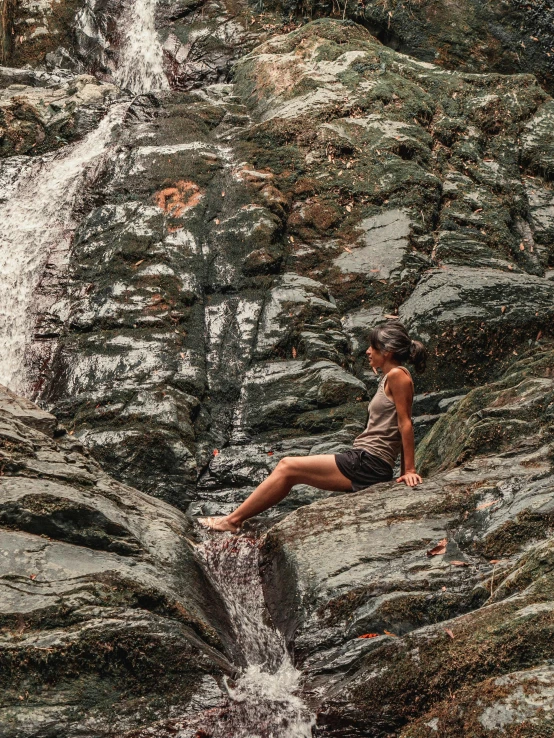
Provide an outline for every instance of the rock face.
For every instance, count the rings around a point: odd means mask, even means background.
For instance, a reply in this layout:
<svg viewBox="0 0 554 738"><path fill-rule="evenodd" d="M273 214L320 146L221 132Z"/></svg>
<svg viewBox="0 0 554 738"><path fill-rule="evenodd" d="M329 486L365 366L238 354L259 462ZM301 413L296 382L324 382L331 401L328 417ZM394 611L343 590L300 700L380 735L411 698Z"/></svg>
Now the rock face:
<svg viewBox="0 0 554 738"><path fill-rule="evenodd" d="M535 74L543 85L551 88L554 80L554 60L552 56L554 6L550 0L539 0L531 4L520 0L494 0L488 3L463 0L454 4L446 0L418 3L387 3L372 0L362 3L347 0L337 4L320 0L300 3L296 0L272 0L267 5L296 17L311 18L328 15L338 18L350 18L369 29L380 41L396 50L426 62L438 64L450 70L473 72L495 71L504 74L527 72Z"/></svg>
<svg viewBox="0 0 554 738"><path fill-rule="evenodd" d="M134 100L112 153L86 202L87 213L76 232L63 317L48 314L37 334L59 340L53 363L36 370L37 395L67 423L114 475L185 509L224 511L242 497L286 454L341 450L364 427L367 400L375 385L364 356L369 329L390 315L399 315L431 349L430 371L417 381L416 415L419 439L453 399L495 374L497 361L525 348L551 329L553 296L547 127L553 103L532 77L451 73L385 48L359 25L324 19L264 42L235 66L235 85L215 84L191 93L170 91Z"/></svg>
<svg viewBox="0 0 554 738"><path fill-rule="evenodd" d="M37 292L35 327L28 358L31 394L46 411L0 388L0 534L3 541L0 732L9 737L176 734L175 715L183 738L204 737L201 712L223 706L223 677L234 673L235 653L225 609L193 555L193 528L183 513L226 513L245 497L285 456L333 453L348 448L367 420L367 403L377 386L365 356L370 328L398 317L430 348L429 372L416 378L415 429L424 484L412 490L394 483L341 497L301 485L271 513L263 548L263 574L268 605L304 675L304 694L317 713L316 736L543 738L552 734L552 612L553 450L554 160L550 4L517 2L341 5L339 19L324 2L312 8L314 22L282 21L279 12L296 14L299 6L279 4L264 13L240 3L159 1L154 20L168 85L137 96L114 85L125 47L125 25L142 2L0 2L0 52L7 67L0 68L0 187L6 200L21 168L58 159L51 151L111 120L102 149L63 208L72 244L56 262L53 243Z"/></svg>
<svg viewBox="0 0 554 738"><path fill-rule="evenodd" d="M317 735L350 735L419 737L435 735L463 736L471 729L479 736L496 736L498 730L521 726L521 735L547 735L552 723L551 709L541 710L551 694L551 614L554 606L550 562L554 481L552 470L553 351L549 349L518 360L499 381L473 391L441 418L419 448L421 468L440 471L409 492L393 483L353 495L333 498L299 509L270 530L266 539L265 582L272 614L284 630L307 678L307 687L322 704Z"/></svg>
<svg viewBox="0 0 554 738"><path fill-rule="evenodd" d="M94 128L106 112L107 106L120 95L115 85L101 84L91 75L66 76L62 77L45 73L23 72L17 75L16 70L0 69L0 126L2 133L0 144L0 156L10 156L28 154L39 154L64 145Z"/></svg>
<svg viewBox="0 0 554 738"><path fill-rule="evenodd" d="M0 389L0 452L2 471L0 487L1 586L0 645L2 696L0 711L0 734L20 738L39 735L106 735L109 729L124 730L144 723L146 715L164 717L175 703L194 711L217 705L222 700L221 677L233 671L223 653L221 609L192 554L188 540L190 525L177 510L106 476L79 443L59 429L54 418L6 390Z"/></svg>

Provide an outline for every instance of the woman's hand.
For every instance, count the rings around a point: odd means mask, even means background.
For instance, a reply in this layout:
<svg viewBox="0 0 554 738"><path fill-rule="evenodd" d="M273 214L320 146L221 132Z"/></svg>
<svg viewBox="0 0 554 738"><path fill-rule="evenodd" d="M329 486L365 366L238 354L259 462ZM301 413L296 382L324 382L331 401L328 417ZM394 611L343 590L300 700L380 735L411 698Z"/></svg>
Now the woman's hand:
<svg viewBox="0 0 554 738"><path fill-rule="evenodd" d="M403 482L408 486L413 487L419 484L423 481L421 476L415 472L409 472L404 474L396 479L397 483Z"/></svg>

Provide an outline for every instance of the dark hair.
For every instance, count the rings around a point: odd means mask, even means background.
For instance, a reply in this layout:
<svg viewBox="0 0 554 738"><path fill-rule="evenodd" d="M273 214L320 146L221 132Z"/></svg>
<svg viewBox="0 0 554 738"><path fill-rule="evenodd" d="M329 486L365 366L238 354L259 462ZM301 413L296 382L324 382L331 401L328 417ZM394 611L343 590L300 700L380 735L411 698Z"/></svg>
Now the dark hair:
<svg viewBox="0 0 554 738"><path fill-rule="evenodd" d="M373 329L370 334L370 345L381 352L388 351L393 353L393 358L401 363L407 361L414 365L416 372L420 373L425 370L427 361L427 350L423 344L419 341L411 339L404 325L395 320L390 320L385 323Z"/></svg>

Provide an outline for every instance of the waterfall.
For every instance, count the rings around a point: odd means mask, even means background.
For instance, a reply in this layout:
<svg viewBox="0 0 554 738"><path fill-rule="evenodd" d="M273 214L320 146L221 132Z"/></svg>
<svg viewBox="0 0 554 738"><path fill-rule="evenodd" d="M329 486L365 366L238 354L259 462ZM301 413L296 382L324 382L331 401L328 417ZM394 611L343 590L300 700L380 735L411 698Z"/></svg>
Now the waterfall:
<svg viewBox="0 0 554 738"><path fill-rule="evenodd" d="M119 64L114 76L118 85L124 89L128 89L137 95L155 90L168 88L168 82L163 70L163 57L162 48L156 33L155 24L155 10L157 0L131 0L128 4L122 22L125 32L119 55Z"/></svg>
<svg viewBox="0 0 554 738"><path fill-rule="evenodd" d="M233 639L243 665L242 673L234 684L227 685L231 702L224 718L209 726L209 735L215 738L306 738L311 738L314 720L307 707L297 693L301 674L293 665L285 645L284 636L270 625L259 574L259 541L244 536L234 537L220 536L197 546L195 553L212 583L224 601L233 630Z"/></svg>
<svg viewBox="0 0 554 738"><path fill-rule="evenodd" d="M73 218L73 205L81 190L87 171L107 155L115 126L122 122L129 106L128 102L114 105L97 128L77 143L69 145L57 152L26 160L15 182L7 182L0 192L0 344L0 383L21 394L28 394L25 360L26 350L32 338L35 317L33 313L35 291L44 267L53 249L67 253L76 224ZM123 42L117 76L120 84L134 92L142 93L167 86L162 67L162 52L154 27L155 0L137 0L129 6L122 23Z"/></svg>

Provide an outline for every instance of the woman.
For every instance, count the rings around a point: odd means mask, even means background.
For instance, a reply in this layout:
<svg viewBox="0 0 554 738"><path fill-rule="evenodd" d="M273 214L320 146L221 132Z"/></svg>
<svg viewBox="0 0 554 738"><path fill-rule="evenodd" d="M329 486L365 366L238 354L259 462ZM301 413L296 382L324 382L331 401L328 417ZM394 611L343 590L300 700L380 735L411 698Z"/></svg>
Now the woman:
<svg viewBox="0 0 554 738"><path fill-rule="evenodd" d="M201 524L214 530L237 532L245 520L264 511L282 500L296 484L307 484L324 490L359 491L377 483L389 481L393 478L393 468L399 452L401 453L401 475L396 481L412 487L422 482L414 466L414 437L411 415L413 395L413 383L409 371L402 365L404 361L410 361L418 372L424 371L428 352L420 342L411 340L404 326L396 321L390 321L373 330L370 335L370 345L366 352L373 371L381 370L383 374L376 393L369 405L369 419L366 429L354 440L353 448L343 453L297 457L284 457L272 472L233 513L224 517L210 517L198 519Z"/></svg>

